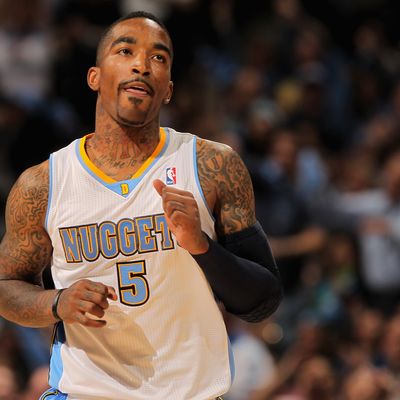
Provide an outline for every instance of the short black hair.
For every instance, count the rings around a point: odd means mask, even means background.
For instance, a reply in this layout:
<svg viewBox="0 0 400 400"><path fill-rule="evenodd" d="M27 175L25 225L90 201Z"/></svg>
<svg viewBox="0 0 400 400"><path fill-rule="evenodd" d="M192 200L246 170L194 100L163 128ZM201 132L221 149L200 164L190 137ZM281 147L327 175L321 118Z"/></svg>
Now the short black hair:
<svg viewBox="0 0 400 400"><path fill-rule="evenodd" d="M172 41L168 30L164 23L158 17L151 13L144 11L134 11L124 16L123 16L115 21L109 26L108 26L102 34L99 40L96 53L96 65L99 65L101 54L104 48L106 42L110 35L110 34L115 26L124 21L137 18L142 18L149 19L157 23L167 34L169 38L171 49L171 57L173 57L173 52Z"/></svg>

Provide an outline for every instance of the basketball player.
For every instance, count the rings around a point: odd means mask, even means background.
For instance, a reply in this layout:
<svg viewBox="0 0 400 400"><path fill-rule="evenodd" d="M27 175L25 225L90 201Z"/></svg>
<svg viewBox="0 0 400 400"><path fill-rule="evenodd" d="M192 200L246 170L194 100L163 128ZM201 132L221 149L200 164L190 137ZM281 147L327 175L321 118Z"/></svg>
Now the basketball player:
<svg viewBox="0 0 400 400"><path fill-rule="evenodd" d="M10 193L6 211L7 231L0 248L0 315L24 326L43 327L56 323L50 365L49 383L51 387L40 399L85 400L214 399L228 391L233 376L233 367L226 330L217 303L221 302L227 310L249 321L258 321L270 315L280 303L281 291L277 270L265 236L255 218L251 181L241 159L229 147L159 126L160 107L170 101L172 94L171 68L173 53L170 37L163 24L151 14L135 12L117 21L106 31L99 44L96 66L88 70L88 85L98 93L95 131L51 155L49 160L24 172ZM56 290L46 290L41 287L41 273L50 263Z"/></svg>

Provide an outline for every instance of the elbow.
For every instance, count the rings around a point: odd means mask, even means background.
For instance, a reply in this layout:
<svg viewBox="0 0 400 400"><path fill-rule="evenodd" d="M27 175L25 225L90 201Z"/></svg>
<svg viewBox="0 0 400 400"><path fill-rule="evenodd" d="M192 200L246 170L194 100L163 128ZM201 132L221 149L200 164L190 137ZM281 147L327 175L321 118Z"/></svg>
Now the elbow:
<svg viewBox="0 0 400 400"><path fill-rule="evenodd" d="M247 322L254 323L260 322L271 316L278 308L283 298L283 289L280 281L273 290L269 291L267 295L263 300L250 310L247 312L236 315L241 319Z"/></svg>

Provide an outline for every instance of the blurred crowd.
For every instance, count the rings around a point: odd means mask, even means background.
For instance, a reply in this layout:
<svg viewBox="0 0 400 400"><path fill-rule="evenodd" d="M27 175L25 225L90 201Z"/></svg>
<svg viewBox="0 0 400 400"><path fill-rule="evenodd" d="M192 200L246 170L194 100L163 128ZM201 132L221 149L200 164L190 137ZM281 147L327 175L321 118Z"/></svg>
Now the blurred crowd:
<svg viewBox="0 0 400 400"><path fill-rule="evenodd" d="M7 194L18 175L26 168L47 158L49 153L94 129L95 96L86 85L86 70L94 63L97 41L105 26L129 11L141 9L155 13L164 20L171 34L175 49L173 76L175 91L172 103L163 110L161 124L226 143L240 153L249 169L255 190L257 216L268 236L282 276L286 296L277 313L266 322L250 325L226 314L226 320L236 361L236 379L225 400L400 400L400 61L398 20L399 5L389 0L326 0L322 2L297 0L0 0L0 212L3 217ZM51 331L18 327L0 318L0 400L36 400L46 387ZM0 218L0 236L5 232L4 219Z"/></svg>

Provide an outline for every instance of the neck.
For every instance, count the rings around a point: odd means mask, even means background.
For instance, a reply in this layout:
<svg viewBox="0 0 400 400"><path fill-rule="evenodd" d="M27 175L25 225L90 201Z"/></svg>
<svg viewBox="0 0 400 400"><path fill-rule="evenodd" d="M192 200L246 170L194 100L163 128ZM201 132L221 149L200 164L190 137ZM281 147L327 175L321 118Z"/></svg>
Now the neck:
<svg viewBox="0 0 400 400"><path fill-rule="evenodd" d="M95 134L86 141L86 149L88 156L93 163L104 172L111 177L118 180L126 178L133 175L153 152L158 144L160 139L159 132L159 125L158 120L153 121L147 125L139 127L134 127L123 125L110 118L104 111L97 109Z"/></svg>
<svg viewBox="0 0 400 400"><path fill-rule="evenodd" d="M159 130L160 128L158 120L152 120L149 124L142 126L132 126L124 125L112 119L98 102L96 110L96 120L95 133L90 141L92 147L94 147L99 151L104 150L108 152L113 149L122 146L126 148L135 148L137 153L151 153L157 145L159 140Z"/></svg>
<svg viewBox="0 0 400 400"><path fill-rule="evenodd" d="M107 141L111 141L114 143L121 143L126 144L130 142L140 146L151 141L158 140L159 136L159 122L158 118L152 120L145 125L138 126L125 124L117 121L111 117L109 113L105 110L100 101L98 101L96 107L96 113L95 136L102 138L107 138Z"/></svg>

